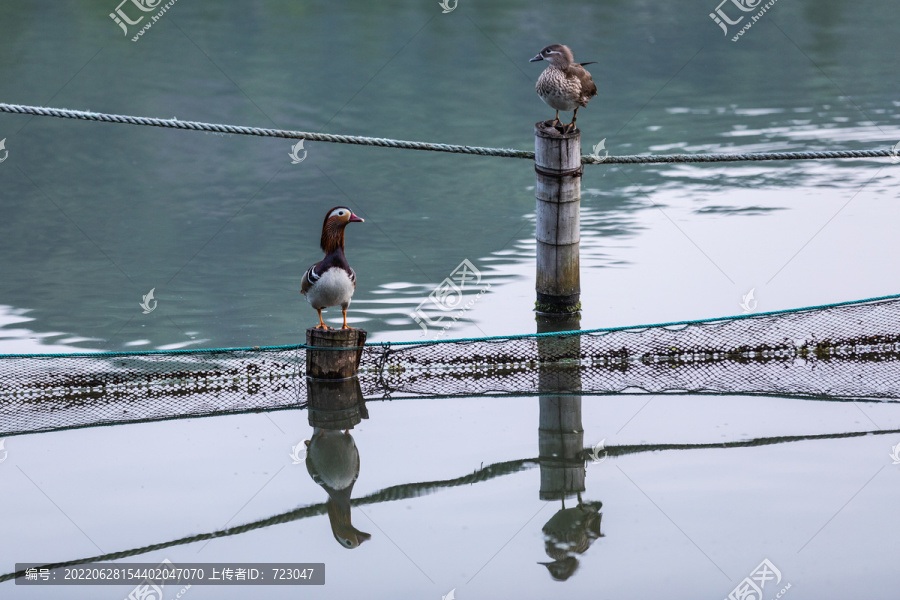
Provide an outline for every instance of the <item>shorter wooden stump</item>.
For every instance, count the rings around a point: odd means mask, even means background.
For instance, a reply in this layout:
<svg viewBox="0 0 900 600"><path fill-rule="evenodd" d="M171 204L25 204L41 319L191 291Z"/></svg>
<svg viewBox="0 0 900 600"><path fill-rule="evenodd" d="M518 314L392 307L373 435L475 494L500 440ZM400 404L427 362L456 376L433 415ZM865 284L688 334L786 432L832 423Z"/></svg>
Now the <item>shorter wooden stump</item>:
<svg viewBox="0 0 900 600"><path fill-rule="evenodd" d="M360 329L318 329L314 327L309 327L306 334L306 376L318 379L331 380L349 378L357 374L364 343L367 337L367 331Z"/></svg>

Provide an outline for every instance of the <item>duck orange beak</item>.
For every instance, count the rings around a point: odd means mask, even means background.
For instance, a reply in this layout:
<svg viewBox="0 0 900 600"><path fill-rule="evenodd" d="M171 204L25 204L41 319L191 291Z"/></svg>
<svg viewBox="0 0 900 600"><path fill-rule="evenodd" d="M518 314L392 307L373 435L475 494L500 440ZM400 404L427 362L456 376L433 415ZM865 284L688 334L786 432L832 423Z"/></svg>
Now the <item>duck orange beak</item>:
<svg viewBox="0 0 900 600"><path fill-rule="evenodd" d="M349 222L364 222L364 220L353 213L351 212L348 223Z"/></svg>

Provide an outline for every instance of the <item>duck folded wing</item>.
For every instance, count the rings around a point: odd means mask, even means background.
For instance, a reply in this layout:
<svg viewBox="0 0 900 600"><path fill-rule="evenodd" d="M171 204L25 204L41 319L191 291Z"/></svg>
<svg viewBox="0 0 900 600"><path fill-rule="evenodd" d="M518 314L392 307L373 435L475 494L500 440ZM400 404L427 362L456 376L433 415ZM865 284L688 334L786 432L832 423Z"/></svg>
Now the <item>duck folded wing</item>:
<svg viewBox="0 0 900 600"><path fill-rule="evenodd" d="M566 72L567 78L576 79L580 84L582 100L585 104L591 98L597 95L597 89L590 73L584 67L577 63L570 65Z"/></svg>
<svg viewBox="0 0 900 600"><path fill-rule="evenodd" d="M306 272L303 278L301 286L301 294L306 294L320 278L320 274L316 270L321 263L321 261L312 265Z"/></svg>

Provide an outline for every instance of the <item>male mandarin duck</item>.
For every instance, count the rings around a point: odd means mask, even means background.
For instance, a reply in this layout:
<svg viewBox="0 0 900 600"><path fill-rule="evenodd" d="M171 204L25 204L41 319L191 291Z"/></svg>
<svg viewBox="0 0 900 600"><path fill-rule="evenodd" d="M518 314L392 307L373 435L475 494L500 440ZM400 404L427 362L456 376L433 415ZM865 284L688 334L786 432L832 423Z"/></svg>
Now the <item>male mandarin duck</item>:
<svg viewBox="0 0 900 600"><path fill-rule="evenodd" d="M349 329L347 322L347 312L356 284L356 275L344 255L344 229L349 222L365 222L348 208L339 205L328 212L324 221L320 245L325 254L324 259L308 268L303 278L301 290L313 308L317 310L320 322L316 329L329 329L322 319L322 309L333 306L341 306L343 314L343 329Z"/></svg>
<svg viewBox="0 0 900 600"><path fill-rule="evenodd" d="M566 132L574 130L578 108L586 106L592 97L597 95L597 88L590 74L583 66L594 62L576 63L572 52L566 45L554 44L544 48L539 54L532 58L529 62L545 60L550 63L537 80L536 91L543 101L552 108L556 109L556 116L554 120L544 122L548 125L560 125L559 110L567 111L574 110L572 122L564 128Z"/></svg>

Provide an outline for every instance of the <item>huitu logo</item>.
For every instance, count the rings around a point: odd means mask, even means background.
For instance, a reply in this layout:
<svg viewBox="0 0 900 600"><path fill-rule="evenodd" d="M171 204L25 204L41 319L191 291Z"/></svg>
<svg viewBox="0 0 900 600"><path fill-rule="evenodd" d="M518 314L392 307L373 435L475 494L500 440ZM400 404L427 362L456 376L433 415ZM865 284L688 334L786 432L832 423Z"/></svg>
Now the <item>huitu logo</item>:
<svg viewBox="0 0 900 600"><path fill-rule="evenodd" d="M154 294L155 288L152 288L146 295L142 296L142 301L140 305L143 309L143 314L148 314L154 310L157 306L158 302L154 298ZM149 305L152 301L152 306Z"/></svg>
<svg viewBox="0 0 900 600"><path fill-rule="evenodd" d="M597 144L593 146L593 150L591 154L592 157L599 161L603 161L609 156L609 152L606 151L605 144L607 138L605 138ZM601 157L600 152L602 149L604 153Z"/></svg>
<svg viewBox="0 0 900 600"><path fill-rule="evenodd" d="M726 600L761 600L763 597L763 590L768 582L773 581L776 586L780 584L782 577L780 570L768 559L764 559L762 563L755 568L748 577L744 578L738 585L728 596ZM779 598L783 597L787 590L791 589L791 584L787 583L773 598Z"/></svg>
<svg viewBox="0 0 900 600"><path fill-rule="evenodd" d="M451 12L456 8L458 4L458 0L453 0L451 7L450 0L440 0L439 4L443 10L442 9L442 14L445 14Z"/></svg>
<svg viewBox="0 0 900 600"><path fill-rule="evenodd" d="M0 140L0 151L4 151L3 152L2 158L0 158L0 163L4 162L7 158L9 153L5 148L5 144L6 138Z"/></svg>
<svg viewBox="0 0 900 600"><path fill-rule="evenodd" d="M4 449L5 440L0 440L0 463L2 463L6 460L8 456L8 452Z"/></svg>
<svg viewBox="0 0 900 600"><path fill-rule="evenodd" d="M292 164L297 164L303 161L307 156L307 152L303 146L304 140L300 139L292 148L292 152L288 154L292 160ZM299 151L303 150L303 155L299 157Z"/></svg>
<svg viewBox="0 0 900 600"><path fill-rule="evenodd" d="M441 335L465 314L492 285L488 284L480 287L478 294L464 305L464 292L481 284L482 273L466 258L454 270L449 277L444 279L431 293L426 299L422 301L410 315L427 335L429 326L436 327L443 325L442 329L436 334L435 339ZM425 306L429 303L439 311L436 316L429 315ZM443 326L444 318L449 318L449 322ZM451 318L449 313L455 310L456 314Z"/></svg>
<svg viewBox="0 0 900 600"><path fill-rule="evenodd" d="M737 42L743 34L753 26L769 9L773 7L777 0L770 0L765 4L761 6L762 0L722 0L713 13L709 14L710 18L723 30L724 35L729 35L729 26L739 25L744 19L746 15L742 15L733 20L725 13L723 6L730 2L740 11L746 13L752 12L758 10L731 39L732 42Z"/></svg>
<svg viewBox="0 0 900 600"><path fill-rule="evenodd" d="M591 459L591 464L598 464L603 462L607 459L608 455L607 451L605 449L605 444L606 440L604 437L599 443L592 447L592 451L589 455ZM602 451L602 455L600 454Z"/></svg>
<svg viewBox="0 0 900 600"><path fill-rule="evenodd" d="M900 142L899 142L893 146L891 150L890 159L893 164L900 164ZM0 141L0 148L2 148L2 141Z"/></svg>
<svg viewBox="0 0 900 600"><path fill-rule="evenodd" d="M892 452L890 456L894 462L891 463L895 465L900 464L900 443L896 444L898 445L892 447ZM2 442L0 442L0 448L2 448Z"/></svg>
<svg viewBox="0 0 900 600"><path fill-rule="evenodd" d="M136 42L174 5L177 0L170 0L162 5L163 0L123 0L117 7L115 11L108 16L121 28L126 36L129 36L128 25L138 25L144 20L145 16L149 16L149 20L141 27L131 39L132 42ZM142 15L133 20L126 14L122 7L130 1L140 11L146 13L157 11L155 15Z"/></svg>
<svg viewBox="0 0 900 600"><path fill-rule="evenodd" d="M750 12L756 9L762 0L730 0L722 0L713 13L709 15L712 20L722 28L724 35L728 36L728 27L725 25L736 25L744 19L743 15L735 20L731 20L721 7L730 2L734 4L738 9L744 12Z"/></svg>
<svg viewBox="0 0 900 600"><path fill-rule="evenodd" d="M442 595L442 600L455 600L455 588L454 588L446 595Z"/></svg>
<svg viewBox="0 0 900 600"><path fill-rule="evenodd" d="M745 313L749 313L755 311L758 305L758 301L754 297L755 292L755 288L752 288L748 293L742 296L742 301L740 305L744 312Z"/></svg>
<svg viewBox="0 0 900 600"><path fill-rule="evenodd" d="M143 15L135 20L131 20L125 13L121 6L130 2L142 12L153 12L163 0L124 0L116 7L115 12L109 14L111 19L123 29L124 35L128 36L128 30L126 25L136 25L144 19Z"/></svg>
<svg viewBox="0 0 900 600"><path fill-rule="evenodd" d="M296 446L292 446L292 451L290 455L293 465L305 463L306 453L306 446L305 442L300 441Z"/></svg>

